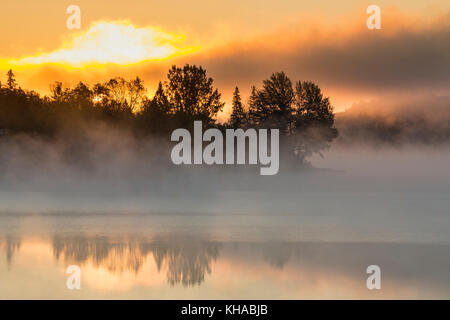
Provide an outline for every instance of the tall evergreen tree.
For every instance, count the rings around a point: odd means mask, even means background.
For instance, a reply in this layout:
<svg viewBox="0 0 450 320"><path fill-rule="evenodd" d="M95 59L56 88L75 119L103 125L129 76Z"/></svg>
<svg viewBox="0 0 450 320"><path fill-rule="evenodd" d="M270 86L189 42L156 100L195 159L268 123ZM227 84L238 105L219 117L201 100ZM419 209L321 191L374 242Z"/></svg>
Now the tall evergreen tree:
<svg viewBox="0 0 450 320"><path fill-rule="evenodd" d="M259 123L260 115L260 105L259 107L260 102L258 96L258 92L255 86L252 86L251 93L248 102L247 123L250 126L256 127Z"/></svg>
<svg viewBox="0 0 450 320"><path fill-rule="evenodd" d="M240 93L238 87L236 87L234 93L233 92L232 108L232 112L230 118L230 126L233 128L240 128L244 126L246 121L246 113L245 113L241 99Z"/></svg>
<svg viewBox="0 0 450 320"><path fill-rule="evenodd" d="M15 76L12 70L10 69L7 73L7 84L8 88L12 90L13 89L17 86L17 83L15 79Z"/></svg>

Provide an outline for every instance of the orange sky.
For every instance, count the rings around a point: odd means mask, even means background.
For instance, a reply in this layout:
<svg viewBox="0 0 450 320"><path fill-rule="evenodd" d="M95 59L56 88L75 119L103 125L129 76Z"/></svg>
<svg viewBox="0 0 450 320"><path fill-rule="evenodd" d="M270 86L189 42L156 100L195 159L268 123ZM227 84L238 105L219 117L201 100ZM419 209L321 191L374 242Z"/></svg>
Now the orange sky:
<svg viewBox="0 0 450 320"><path fill-rule="evenodd" d="M251 85L258 85L274 71L283 70L294 80L312 80L318 83L329 97L338 111L349 107L352 103L384 94L400 93L422 90L448 93L450 59L449 55L450 15L450 2L445 0L349 1L249 0L242 1L170 0L165 2L133 0L125 2L100 0L96 1L3 0L0 15L2 44L0 48L0 73L13 67L19 83L25 88L34 89L47 94L51 82L58 81L71 85L80 80L91 83L104 81L113 76L133 77L137 75L143 78L151 94L158 80L164 79L170 64L196 63L204 66L219 88L228 104L234 86L239 85L244 97L248 95ZM368 31L365 23L368 16L365 11L367 6L375 3L381 7L382 30ZM81 30L69 30L66 26L67 14L66 9L71 3L81 7Z"/></svg>

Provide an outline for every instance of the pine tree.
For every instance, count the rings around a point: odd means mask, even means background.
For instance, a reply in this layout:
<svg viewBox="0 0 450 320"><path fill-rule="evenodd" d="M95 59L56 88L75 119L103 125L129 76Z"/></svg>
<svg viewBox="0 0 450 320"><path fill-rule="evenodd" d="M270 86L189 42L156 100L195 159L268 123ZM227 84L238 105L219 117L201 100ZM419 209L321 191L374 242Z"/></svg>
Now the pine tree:
<svg viewBox="0 0 450 320"><path fill-rule="evenodd" d="M157 90L151 102L152 107L156 108L160 111L159 112L167 114L171 111L170 104L164 90L163 86L161 82L159 82Z"/></svg>
<svg viewBox="0 0 450 320"><path fill-rule="evenodd" d="M248 100L248 107L247 122L249 126L256 126L258 123L258 98L258 94L257 90L255 86L252 86L251 94Z"/></svg>
<svg viewBox="0 0 450 320"><path fill-rule="evenodd" d="M242 128L245 124L246 116L242 103L238 87L236 87L234 92L233 95L232 107L232 111L230 119L230 126L233 128Z"/></svg>
<svg viewBox="0 0 450 320"><path fill-rule="evenodd" d="M17 84L15 78L15 76L12 70L10 69L7 73L7 85L9 89L13 89L15 88Z"/></svg>

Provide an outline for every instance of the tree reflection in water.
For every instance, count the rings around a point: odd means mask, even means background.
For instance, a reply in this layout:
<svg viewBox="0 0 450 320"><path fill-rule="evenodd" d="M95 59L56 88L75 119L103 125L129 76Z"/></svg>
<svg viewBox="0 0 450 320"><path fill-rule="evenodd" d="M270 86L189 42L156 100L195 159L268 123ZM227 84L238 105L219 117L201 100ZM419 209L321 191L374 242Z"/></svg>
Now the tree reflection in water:
<svg viewBox="0 0 450 320"><path fill-rule="evenodd" d="M53 239L53 252L56 259L75 264L91 264L97 267L102 267L113 273L120 273L128 271L139 273L147 258L151 253L157 266L158 272L166 270L168 282L172 285L181 284L185 286L199 285L204 281L205 275L211 273L211 263L219 257L220 244L189 236L160 238L151 240L135 239L114 239L107 237L69 236L55 235Z"/></svg>
<svg viewBox="0 0 450 320"><path fill-rule="evenodd" d="M4 250L6 253L6 257L7 265L10 266L14 255L20 250L21 242L19 238L14 237L10 235L6 235L5 237L1 238L0 239L0 248Z"/></svg>

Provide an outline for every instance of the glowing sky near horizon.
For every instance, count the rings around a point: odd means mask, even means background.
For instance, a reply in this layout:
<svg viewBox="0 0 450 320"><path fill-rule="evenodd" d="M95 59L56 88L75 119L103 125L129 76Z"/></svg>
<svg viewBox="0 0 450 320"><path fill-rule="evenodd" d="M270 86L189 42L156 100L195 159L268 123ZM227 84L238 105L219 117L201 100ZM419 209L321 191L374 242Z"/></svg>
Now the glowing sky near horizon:
<svg viewBox="0 0 450 320"><path fill-rule="evenodd" d="M195 51L194 47L180 47L185 37L180 34L169 33L157 28L151 27L136 27L132 23L124 21L100 21L92 24L87 31L79 33L73 36L59 48L51 52L28 56L17 59L11 59L7 62L13 66L27 66L40 65L48 63L53 63L73 67L94 66L100 64L106 64L111 63L123 65L128 64L137 63L150 60L159 60Z"/></svg>
<svg viewBox="0 0 450 320"><path fill-rule="evenodd" d="M6 70L12 67L21 86L47 94L50 82L59 81L72 85L80 80L89 83L101 82L115 76L133 77L141 76L152 93L158 81L163 80L171 64L197 63L204 66L224 95L224 99L229 102L233 88L239 85L244 98L252 85L258 85L274 71L284 70L295 80L316 80L338 109L343 110L356 101L371 97L381 86L356 70L346 78L341 66L352 67L338 60L348 54L354 55L354 62L371 60L363 50L367 45L361 39L365 37L375 43L381 34L388 34L394 26L401 28L403 23L409 28L427 28L420 23L432 21L437 16L450 17L450 2L445 0L378 0L377 4L381 7L383 29L380 33L364 34L366 14L365 9L373 2L362 0L350 0L343 2L327 0L308 1L290 0L233 0L212 2L205 0L169 0L164 2L133 0L122 2L79 0L75 3L63 1L3 0L0 15L0 27L3 31L0 49L0 80L4 83ZM77 4L81 9L81 30L69 30L66 26L67 6ZM360 44L348 48L345 36L363 34L355 42ZM330 56L318 49L335 46ZM380 48L380 53L389 54L392 45ZM386 63L398 56L398 52L393 52L391 57L386 56ZM385 71L387 66L379 62L376 70ZM420 46L410 48L412 53L420 52ZM296 51L302 56L285 56ZM329 38L335 41L329 44L323 41ZM398 79L399 86L409 86ZM320 52L308 55L313 48ZM433 82L426 86L437 87ZM421 66L411 58L415 66ZM417 23L417 17L423 22Z"/></svg>

